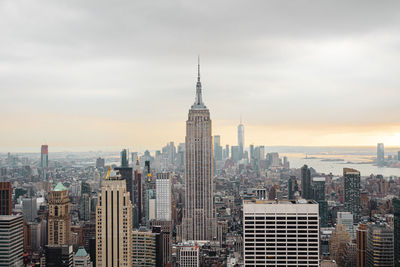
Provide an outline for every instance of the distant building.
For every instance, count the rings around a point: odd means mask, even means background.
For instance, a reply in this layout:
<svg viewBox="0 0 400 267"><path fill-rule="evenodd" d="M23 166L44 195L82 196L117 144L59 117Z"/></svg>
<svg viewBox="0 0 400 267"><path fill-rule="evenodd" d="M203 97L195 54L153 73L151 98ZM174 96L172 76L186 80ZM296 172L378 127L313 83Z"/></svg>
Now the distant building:
<svg viewBox="0 0 400 267"><path fill-rule="evenodd" d="M23 226L23 217L19 215L15 216L11 215L0 215L0 267L7 267L14 266L16 267L23 266L24 233Z"/></svg>
<svg viewBox="0 0 400 267"><path fill-rule="evenodd" d="M344 198L345 210L352 213L354 217L354 223L358 223L360 219L361 208L360 201L360 172L354 169L345 168L343 169L344 183Z"/></svg>
<svg viewBox="0 0 400 267"><path fill-rule="evenodd" d="M290 200L294 200L295 198L294 196L295 192L299 191L298 189L298 185L297 180L295 176L291 176L288 181L288 199Z"/></svg>
<svg viewBox="0 0 400 267"><path fill-rule="evenodd" d="M346 226L346 231L351 235L349 236L353 239L355 236L354 227L353 222L354 224L353 215L349 212L338 212L337 215L337 224L342 224Z"/></svg>
<svg viewBox="0 0 400 267"><path fill-rule="evenodd" d="M368 225L367 230L367 267L380 266L394 266L394 250L393 229L387 225L378 223L379 224L374 224Z"/></svg>
<svg viewBox="0 0 400 267"><path fill-rule="evenodd" d="M45 266L48 267L72 267L74 266L73 259L73 250L72 245L49 245L45 247Z"/></svg>
<svg viewBox="0 0 400 267"><path fill-rule="evenodd" d="M245 145L244 130L244 126L241 121L239 125L238 126L238 138L239 156L240 161L243 157L244 149Z"/></svg>
<svg viewBox="0 0 400 267"><path fill-rule="evenodd" d="M30 198L23 198L22 201L23 216L27 222L31 222L35 220L38 216L37 211L37 199L34 197Z"/></svg>
<svg viewBox="0 0 400 267"><path fill-rule="evenodd" d="M335 230L333 231L331 236L329 240L329 246L330 258L335 260L338 264L338 266L342 266L342 258L344 255L347 243L351 241L350 235L346 229L346 226L342 224L336 224Z"/></svg>
<svg viewBox="0 0 400 267"><path fill-rule="evenodd" d="M215 135L214 138L214 159L217 161L221 161L223 158L223 150L220 141L220 137L219 135Z"/></svg>
<svg viewBox="0 0 400 267"><path fill-rule="evenodd" d="M322 227L327 227L328 225L328 204L326 200L325 189L325 177L314 177L313 180L313 193L314 197L313 198L319 205L320 225Z"/></svg>
<svg viewBox="0 0 400 267"><path fill-rule="evenodd" d="M311 180L311 172L307 165L304 165L301 169L301 176L302 194L302 198L309 200L309 199L313 199L313 194Z"/></svg>
<svg viewBox="0 0 400 267"><path fill-rule="evenodd" d="M41 174L44 179L47 179L48 160L48 145L42 145L41 148L41 161L40 165L41 169Z"/></svg>
<svg viewBox="0 0 400 267"><path fill-rule="evenodd" d="M105 159L100 157L96 159L96 168L99 169L104 169L105 165Z"/></svg>
<svg viewBox="0 0 400 267"><path fill-rule="evenodd" d="M164 220L168 221L171 220L171 173L157 173L156 178L156 219L161 221Z"/></svg>
<svg viewBox="0 0 400 267"><path fill-rule="evenodd" d="M240 147L238 146L232 146L231 149L231 157L232 161L236 162L236 163L241 159L240 154Z"/></svg>
<svg viewBox="0 0 400 267"><path fill-rule="evenodd" d="M83 193L85 194L82 194L79 200L79 209L78 211L79 219L83 221L88 221L90 220L91 208L91 199L89 194L87 193Z"/></svg>
<svg viewBox="0 0 400 267"><path fill-rule="evenodd" d="M123 149L121 152L121 167L129 167L129 151L127 149Z"/></svg>
<svg viewBox="0 0 400 267"><path fill-rule="evenodd" d="M48 229L48 245L67 245L71 244L71 219L70 198L69 198L67 189L60 181L56 186L49 194L48 200L49 204Z"/></svg>
<svg viewBox="0 0 400 267"><path fill-rule="evenodd" d="M385 160L384 157L384 144L382 143L378 143L377 146L377 161L378 165L382 166L383 165Z"/></svg>
<svg viewBox="0 0 400 267"><path fill-rule="evenodd" d="M255 201L245 200L243 204L243 223L244 227L243 231L244 243L244 266L273 266L277 265L288 266L319 266L319 227L318 204L313 201L309 201L302 199L297 201L283 201L257 200ZM258 242L261 238L264 242Z"/></svg>
<svg viewBox="0 0 400 267"><path fill-rule="evenodd" d="M12 191L11 182L0 182L0 215L11 215L12 211Z"/></svg>

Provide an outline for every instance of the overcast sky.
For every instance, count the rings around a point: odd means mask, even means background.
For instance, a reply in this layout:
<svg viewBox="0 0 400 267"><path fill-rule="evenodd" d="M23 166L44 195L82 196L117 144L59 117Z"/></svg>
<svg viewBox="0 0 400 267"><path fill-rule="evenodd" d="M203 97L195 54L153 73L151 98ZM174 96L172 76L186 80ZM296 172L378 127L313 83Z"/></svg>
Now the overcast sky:
<svg viewBox="0 0 400 267"><path fill-rule="evenodd" d="M213 121L213 134L220 134L222 143L237 144L237 125L242 115L245 126L246 144L281 145L374 145L378 142L400 146L400 1L231 1L130 1L86 1L78 0L59 1L1 0L0 8L0 151L38 149L43 142L49 144L50 150L116 149L128 146L131 150L158 149L168 141L183 142L188 111L195 98L195 90L197 55L201 55L201 70L204 102L209 107Z"/></svg>

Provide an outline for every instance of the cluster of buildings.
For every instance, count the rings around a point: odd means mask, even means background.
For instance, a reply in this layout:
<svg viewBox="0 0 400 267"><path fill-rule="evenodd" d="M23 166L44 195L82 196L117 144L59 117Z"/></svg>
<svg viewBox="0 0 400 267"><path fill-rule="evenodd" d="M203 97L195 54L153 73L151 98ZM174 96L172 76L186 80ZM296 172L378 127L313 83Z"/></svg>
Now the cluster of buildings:
<svg viewBox="0 0 400 267"><path fill-rule="evenodd" d="M172 141L160 150L141 154L123 149L120 154L94 152L78 154L55 153L49 162L48 145L42 145L40 158L35 155L20 156L9 154L0 158L0 239L0 266L77 266L81 267L138 266L229 266L400 266L400 181L398 177L384 177L380 175L362 176L356 169L344 168L341 176L319 173L311 167L291 168L288 159L275 152L267 152L265 147L251 145L245 150L244 126L241 121L238 127L238 144L234 146L221 146L221 136L213 135L210 111L203 102L199 68L196 86L196 98L188 113L185 142L176 146ZM386 162L382 146L378 146L377 163Z"/></svg>

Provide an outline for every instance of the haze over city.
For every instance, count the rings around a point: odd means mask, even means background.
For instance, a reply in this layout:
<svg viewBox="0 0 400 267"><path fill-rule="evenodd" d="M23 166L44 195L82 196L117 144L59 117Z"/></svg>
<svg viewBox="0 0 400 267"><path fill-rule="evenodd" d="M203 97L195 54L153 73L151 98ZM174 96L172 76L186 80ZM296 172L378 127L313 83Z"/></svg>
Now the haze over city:
<svg viewBox="0 0 400 267"><path fill-rule="evenodd" d="M162 2L144 1L52 1L37 2L7 0L0 3L0 28L2 35L0 45L0 118L3 126L0 132L0 151L36 151L39 144L48 143L53 151L68 150L80 151L94 149L109 150L132 146L137 152L146 149L157 149L170 140L183 143L188 109L194 100L197 56L201 57L203 93L207 106L212 109L213 134L221 135L223 144L236 142L236 128L241 116L246 127L246 145L254 143L267 145L304 146L375 146L377 142L384 142L386 146L398 146L400 142L398 63L400 59L400 3L396 1L377 2L373 1L341 1L337 2L307 1L201 1L172 1Z"/></svg>

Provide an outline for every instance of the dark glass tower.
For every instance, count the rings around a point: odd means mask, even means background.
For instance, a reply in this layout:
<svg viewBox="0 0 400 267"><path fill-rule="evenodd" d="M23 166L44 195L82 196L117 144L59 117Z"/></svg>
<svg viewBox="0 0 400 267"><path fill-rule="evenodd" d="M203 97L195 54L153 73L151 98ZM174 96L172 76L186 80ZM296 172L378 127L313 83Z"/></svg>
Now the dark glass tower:
<svg viewBox="0 0 400 267"><path fill-rule="evenodd" d="M343 169L344 183L344 194L345 192L344 198L345 210L352 213L355 223L359 222L360 218L360 213L361 209L360 202L360 172L354 169L345 168Z"/></svg>

